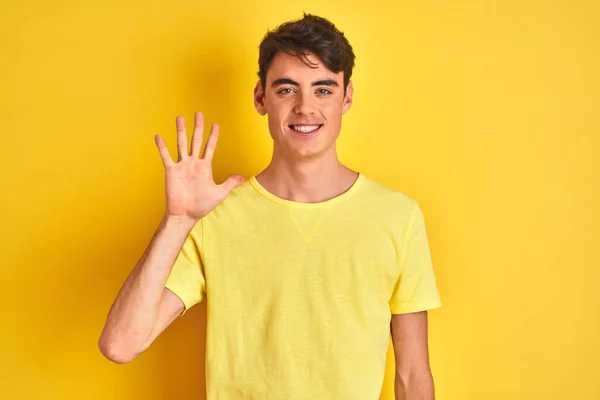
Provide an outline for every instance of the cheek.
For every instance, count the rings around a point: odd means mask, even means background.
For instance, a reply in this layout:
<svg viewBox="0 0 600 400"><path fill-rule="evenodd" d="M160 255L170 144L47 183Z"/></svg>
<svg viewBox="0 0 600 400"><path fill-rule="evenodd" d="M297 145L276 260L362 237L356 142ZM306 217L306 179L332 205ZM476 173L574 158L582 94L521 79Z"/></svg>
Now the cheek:
<svg viewBox="0 0 600 400"><path fill-rule="evenodd" d="M274 101L270 103L267 107L267 111L272 118L270 119L273 121L283 121L288 115L292 107L292 105L287 102L279 100L280 101Z"/></svg>
<svg viewBox="0 0 600 400"><path fill-rule="evenodd" d="M331 116L341 115L341 114L343 110L343 101L337 99L334 101L330 101L322 105L321 109L323 113L326 113Z"/></svg>
<svg viewBox="0 0 600 400"><path fill-rule="evenodd" d="M321 110L323 114L327 119L331 123L335 123L340 120L341 120L343 108L343 105L336 102L334 103L330 103L322 107Z"/></svg>
<svg viewBox="0 0 600 400"><path fill-rule="evenodd" d="M282 107L271 107L268 111L268 125L272 135L279 136L284 127L287 116L286 112L284 111Z"/></svg>

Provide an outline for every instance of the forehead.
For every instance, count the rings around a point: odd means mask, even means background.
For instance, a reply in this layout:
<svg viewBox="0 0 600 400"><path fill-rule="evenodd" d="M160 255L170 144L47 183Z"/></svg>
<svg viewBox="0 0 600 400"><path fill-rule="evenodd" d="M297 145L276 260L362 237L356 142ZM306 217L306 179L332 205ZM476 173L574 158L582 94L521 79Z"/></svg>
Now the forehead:
<svg viewBox="0 0 600 400"><path fill-rule="evenodd" d="M307 54L307 58L311 66L306 65L302 60L296 57L280 50L273 58L267 72L267 84L279 78L290 78L298 82L311 82L317 80L328 79L332 79L340 82L343 76L343 70L336 74L327 68L318 57L310 53Z"/></svg>

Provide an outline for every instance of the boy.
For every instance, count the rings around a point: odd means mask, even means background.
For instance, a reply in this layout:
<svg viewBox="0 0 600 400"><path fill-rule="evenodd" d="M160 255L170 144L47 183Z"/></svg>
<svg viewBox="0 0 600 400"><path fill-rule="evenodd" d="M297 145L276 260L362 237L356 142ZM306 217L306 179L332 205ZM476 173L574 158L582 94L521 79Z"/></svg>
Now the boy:
<svg viewBox="0 0 600 400"><path fill-rule="evenodd" d="M396 356L396 399L433 400L433 381L429 366L427 339L427 310L440 306L422 213L416 201L344 166L337 157L335 144L341 128L341 120L352 104L353 87L350 79L355 57L346 37L326 19L306 14L302 19L284 24L266 35L260 46L259 79L253 93L256 110L267 117L269 130L274 142L272 161L263 171L247 180L235 174L219 186L213 181L211 164L220 130L214 123L201 157L203 114L197 114L189 153L184 118L177 117L178 160L174 163L160 135L155 138L166 172L167 211L151 243L128 278L112 306L99 342L102 353L116 363L128 362L147 348L171 322L207 297L207 396L208 400L247 399L358 399L377 399L381 393L390 328Z"/></svg>

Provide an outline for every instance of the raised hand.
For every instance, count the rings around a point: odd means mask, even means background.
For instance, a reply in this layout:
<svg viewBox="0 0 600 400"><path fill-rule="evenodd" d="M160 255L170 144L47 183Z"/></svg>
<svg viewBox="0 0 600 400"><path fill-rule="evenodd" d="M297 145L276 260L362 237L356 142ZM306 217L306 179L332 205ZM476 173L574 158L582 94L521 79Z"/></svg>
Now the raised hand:
<svg viewBox="0 0 600 400"><path fill-rule="evenodd" d="M240 175L231 175L223 184L216 184L213 177L212 162L219 134L219 127L216 123L211 126L209 137L201 157L199 155L203 138L204 118L202 112L196 112L194 130L191 143L191 150L188 156L188 150L185 120L183 116L176 117L177 135L178 159L176 164L172 159L163 139L158 133L155 137L155 141L165 168L166 190L166 217L187 218L196 221L205 216L222 202L233 188L244 182L244 177Z"/></svg>

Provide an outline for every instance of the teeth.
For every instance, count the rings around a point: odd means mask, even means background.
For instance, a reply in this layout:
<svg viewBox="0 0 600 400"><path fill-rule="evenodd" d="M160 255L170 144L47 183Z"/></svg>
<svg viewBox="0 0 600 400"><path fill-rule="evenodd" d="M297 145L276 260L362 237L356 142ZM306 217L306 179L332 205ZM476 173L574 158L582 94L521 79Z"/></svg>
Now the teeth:
<svg viewBox="0 0 600 400"><path fill-rule="evenodd" d="M304 133L308 133L313 131L319 128L319 125L315 125L311 126L293 126L293 129Z"/></svg>

